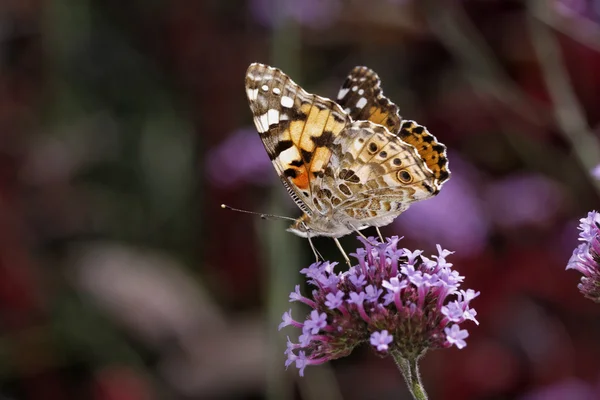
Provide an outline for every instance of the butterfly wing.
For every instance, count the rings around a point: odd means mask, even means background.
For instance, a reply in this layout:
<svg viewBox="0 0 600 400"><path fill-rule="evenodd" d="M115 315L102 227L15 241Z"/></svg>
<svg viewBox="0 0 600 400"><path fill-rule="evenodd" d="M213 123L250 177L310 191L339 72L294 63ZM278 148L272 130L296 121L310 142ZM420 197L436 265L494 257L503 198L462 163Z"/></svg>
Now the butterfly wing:
<svg viewBox="0 0 600 400"><path fill-rule="evenodd" d="M416 148L420 156L428 167L433 173L438 192L443 183L447 181L450 177L450 173L446 151L446 146L438 142L436 138L424 127L411 120L406 120L402 122L398 135L403 141L412 145Z"/></svg>
<svg viewBox="0 0 600 400"><path fill-rule="evenodd" d="M335 218L347 221L358 227L366 225L382 226L389 223L413 202L434 196L438 190L435 177L414 147L389 132L384 126L368 121L354 121L336 139L335 143L341 150L333 154L322 183L322 190L337 212Z"/></svg>
<svg viewBox="0 0 600 400"><path fill-rule="evenodd" d="M429 169L433 172L438 190L450 176L445 145L441 144L426 128L417 124L413 121L403 121L399 114L399 108L383 95L380 78L374 71L366 67L357 66L350 73L338 93L337 102L350 116L354 120L368 120L387 127L390 132L397 135L404 141L414 146Z"/></svg>
<svg viewBox="0 0 600 400"><path fill-rule="evenodd" d="M245 81L246 91L256 127L267 152L284 185L296 203L306 214L311 215L315 212L315 207L313 193L324 173L324 169L332 155L333 142L350 120L346 113L334 101L307 93L280 70L263 64L255 63L248 68Z"/></svg>
<svg viewBox="0 0 600 400"><path fill-rule="evenodd" d="M367 120L385 126L392 133L397 133L400 127L402 118L399 114L399 108L386 97L382 93L380 77L372 70L363 66L357 66L350 73L343 84L338 93L337 100L338 104L347 112L354 121L363 120Z"/></svg>

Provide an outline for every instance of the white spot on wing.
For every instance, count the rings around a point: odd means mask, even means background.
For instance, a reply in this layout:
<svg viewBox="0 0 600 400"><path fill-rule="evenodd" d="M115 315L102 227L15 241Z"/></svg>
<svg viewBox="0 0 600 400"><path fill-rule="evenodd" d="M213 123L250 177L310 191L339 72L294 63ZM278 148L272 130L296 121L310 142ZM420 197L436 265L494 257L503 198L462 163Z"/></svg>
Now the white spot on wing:
<svg viewBox="0 0 600 400"><path fill-rule="evenodd" d="M264 114L259 116L258 119L259 120L257 126L260 125L261 129L257 129L259 130L259 132L263 133L267 131L269 126L268 115L267 113Z"/></svg>
<svg viewBox="0 0 600 400"><path fill-rule="evenodd" d="M301 158L298 150L296 146L292 146L282 152L278 155L279 160L285 165L290 165L293 161L298 160Z"/></svg>
<svg viewBox="0 0 600 400"><path fill-rule="evenodd" d="M359 95L363 95L364 93L364 89L360 89L358 92Z"/></svg>
<svg viewBox="0 0 600 400"><path fill-rule="evenodd" d="M352 91L357 91L358 87L357 86L353 86L352 89Z"/></svg>
<svg viewBox="0 0 600 400"><path fill-rule="evenodd" d="M264 92L265 90L265 92L269 90L269 89L268 85L262 85L262 87L261 87Z"/></svg>
<svg viewBox="0 0 600 400"><path fill-rule="evenodd" d="M279 95L281 92L282 91L278 88L276 87L272 89L273 93L277 95Z"/></svg>
<svg viewBox="0 0 600 400"><path fill-rule="evenodd" d="M247 95L249 99L249 100L253 101L257 99L257 97L258 89L247 89Z"/></svg>
<svg viewBox="0 0 600 400"><path fill-rule="evenodd" d="M367 103L367 99L363 97L362 96L356 104L356 107L360 109L362 109Z"/></svg>
<svg viewBox="0 0 600 400"><path fill-rule="evenodd" d="M255 127L256 125L257 130L259 133L263 133L267 131L268 130L268 126L267 125L263 125L263 121L261 118L256 116L255 118L254 116Z"/></svg>
<svg viewBox="0 0 600 400"><path fill-rule="evenodd" d="M274 109L269 109L267 113L267 117L269 122L269 126L272 125L279 123L279 111Z"/></svg>
<svg viewBox="0 0 600 400"><path fill-rule="evenodd" d="M337 97L339 99L343 99L348 92L350 90L347 88L343 88L345 89L340 89L340 90Z"/></svg>
<svg viewBox="0 0 600 400"><path fill-rule="evenodd" d="M290 108L292 107L294 103L293 99L287 96L282 96L281 99L281 103L282 107Z"/></svg>

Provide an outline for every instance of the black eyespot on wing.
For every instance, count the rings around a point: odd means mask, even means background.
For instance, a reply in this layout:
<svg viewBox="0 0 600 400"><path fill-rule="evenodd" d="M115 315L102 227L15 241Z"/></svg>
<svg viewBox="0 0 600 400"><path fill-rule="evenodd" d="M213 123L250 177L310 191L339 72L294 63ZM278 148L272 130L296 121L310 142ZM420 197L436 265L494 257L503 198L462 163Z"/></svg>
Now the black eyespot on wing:
<svg viewBox="0 0 600 400"><path fill-rule="evenodd" d="M413 179L412 175L407 171L405 170L400 170L402 171L398 171L397 174L396 174L399 181L406 184L411 183Z"/></svg>

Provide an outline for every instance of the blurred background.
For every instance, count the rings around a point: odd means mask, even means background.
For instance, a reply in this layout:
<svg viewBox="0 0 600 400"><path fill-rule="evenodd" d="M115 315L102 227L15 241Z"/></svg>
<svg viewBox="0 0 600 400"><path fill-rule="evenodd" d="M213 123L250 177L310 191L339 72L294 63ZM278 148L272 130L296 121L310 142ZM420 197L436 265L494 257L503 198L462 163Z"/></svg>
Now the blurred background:
<svg viewBox="0 0 600 400"><path fill-rule="evenodd" d="M466 279L465 286L482 292L473 303L481 326L469 325L468 347L431 352L422 361L423 379L432 399L600 399L600 306L582 298L577 289L580 274L563 269L577 243L577 220L599 205L600 150L600 0L261 0L229 1L207 0L2 0L0 12L0 400L77 399L112 400L163 399L410 399L404 383L390 358L380 359L365 345L346 358L307 369L305 378L284 369L285 336L293 330L276 332L282 313L289 308L288 294L301 280L298 272L314 260L307 241L284 232L286 224L219 209L220 204L293 217L300 215L276 176L253 125L244 90L244 74L249 63L259 61L279 67L310 92L332 98L354 65L367 65L381 75L385 95L400 106L402 116L419 121L448 146L452 177L438 197L415 205L382 231L387 235L402 235L404 247L434 252L437 243L456 252L450 260ZM342 261L332 241L318 238L314 243L327 259ZM341 241L349 253L359 242L351 235Z"/></svg>

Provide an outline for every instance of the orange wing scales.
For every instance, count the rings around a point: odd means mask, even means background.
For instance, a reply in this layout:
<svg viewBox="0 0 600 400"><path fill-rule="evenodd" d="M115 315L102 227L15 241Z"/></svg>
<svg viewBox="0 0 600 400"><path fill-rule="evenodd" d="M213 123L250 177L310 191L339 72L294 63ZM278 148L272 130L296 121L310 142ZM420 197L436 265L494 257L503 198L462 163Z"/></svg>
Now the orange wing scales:
<svg viewBox="0 0 600 400"><path fill-rule="evenodd" d="M450 178L450 172L448 168L448 161L446 153L446 146L438 142L434 135L428 132L426 128L413 121L407 120L402 123L400 131L398 135L403 141L414 146L421 157L436 179L439 186Z"/></svg>

